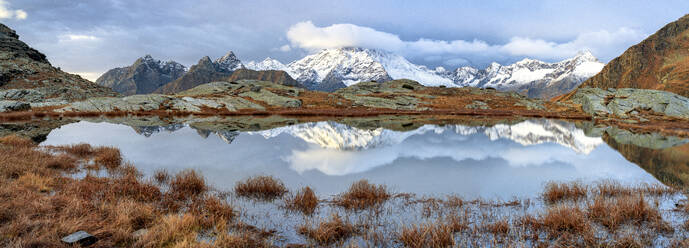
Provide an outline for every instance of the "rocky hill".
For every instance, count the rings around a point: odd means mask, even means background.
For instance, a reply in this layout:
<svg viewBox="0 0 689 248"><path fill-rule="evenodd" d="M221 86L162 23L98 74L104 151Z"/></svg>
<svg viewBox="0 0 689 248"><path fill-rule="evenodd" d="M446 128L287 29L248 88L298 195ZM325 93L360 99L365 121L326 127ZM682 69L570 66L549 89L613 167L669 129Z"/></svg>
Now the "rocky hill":
<svg viewBox="0 0 689 248"><path fill-rule="evenodd" d="M283 85L300 87L304 87L300 83L293 79L289 74L284 71L278 70L263 70L259 71L247 69L239 69L234 71L230 77L225 81L236 81L248 79L271 82Z"/></svg>
<svg viewBox="0 0 689 248"><path fill-rule="evenodd" d="M612 88L628 88L651 89L667 91L684 96L689 96L689 14L673 22L668 24L642 42L627 49L624 53L607 64L602 71L583 83L580 87L592 87L605 89ZM563 97L568 100L575 94L573 92Z"/></svg>
<svg viewBox="0 0 689 248"><path fill-rule="evenodd" d="M153 92L155 93L172 94L193 88L199 85L215 81L221 81L226 79L231 75L233 71L244 67L240 61L236 57L233 52L230 51L229 53L213 62L208 56L204 57L195 65L191 67L187 73L174 81L162 86Z"/></svg>
<svg viewBox="0 0 689 248"><path fill-rule="evenodd" d="M116 96L117 94L108 88L100 86L78 76L64 72L50 64L45 55L21 41L15 31L0 23L0 101L19 101L36 106L47 105L99 96Z"/></svg>
<svg viewBox="0 0 689 248"><path fill-rule="evenodd" d="M151 93L162 86L179 78L186 73L186 67L174 61L163 62L155 59L147 55L138 59L130 66L112 69L108 71L96 80L96 83L102 86L108 87L123 95L144 94Z"/></svg>

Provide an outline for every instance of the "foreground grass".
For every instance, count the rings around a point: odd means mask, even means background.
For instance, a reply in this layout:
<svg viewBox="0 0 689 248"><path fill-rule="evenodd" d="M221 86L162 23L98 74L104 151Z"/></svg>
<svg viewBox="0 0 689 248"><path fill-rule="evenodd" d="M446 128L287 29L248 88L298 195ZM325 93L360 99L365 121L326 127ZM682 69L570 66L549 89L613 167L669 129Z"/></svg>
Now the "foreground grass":
<svg viewBox="0 0 689 248"><path fill-rule="evenodd" d="M390 192L385 185L377 185L364 180L353 183L348 190L329 199L320 199L311 187L304 187L292 193L276 178L263 176L253 177L237 183L234 192L219 192L208 186L204 178L196 171L184 171L174 174L159 170L149 178L144 178L133 165L123 162L118 149L109 147L95 147L85 144L56 147L40 147L28 140L11 136L0 139L0 218L0 247L66 247L59 238L83 229L97 237L96 247L262 247L285 246L339 246L472 247L636 247L663 246L687 247L689 205L680 202L671 212L659 208L658 202L679 193L671 189L657 185L624 186L613 181L587 185L576 182L547 184L539 200L519 199L508 201L465 200L457 196L432 198ZM280 224L270 228L261 218ZM256 204L269 207L256 212Z"/></svg>

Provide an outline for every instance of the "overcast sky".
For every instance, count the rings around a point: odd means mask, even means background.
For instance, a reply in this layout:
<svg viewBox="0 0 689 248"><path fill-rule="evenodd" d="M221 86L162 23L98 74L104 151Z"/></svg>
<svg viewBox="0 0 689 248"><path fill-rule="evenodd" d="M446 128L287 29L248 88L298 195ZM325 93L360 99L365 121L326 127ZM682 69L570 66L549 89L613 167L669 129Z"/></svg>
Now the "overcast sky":
<svg viewBox="0 0 689 248"><path fill-rule="evenodd" d="M603 62L607 62L669 22L689 13L689 0L648 1L586 1L465 1L406 1L400 0L378 1L339 0L289 1L239 0L232 1L214 0L79 0L0 0L0 21L16 30L22 40L46 54L53 65L93 80L110 68L129 65L139 57L148 54L163 60L175 60L187 66L194 64L205 54L216 59L231 50L243 61L261 60L268 56L287 63L320 49L345 46L358 46L385 50L401 54L417 64L450 68L466 65L482 68L494 60L505 65L527 57L553 62L573 56L580 50L588 49Z"/></svg>

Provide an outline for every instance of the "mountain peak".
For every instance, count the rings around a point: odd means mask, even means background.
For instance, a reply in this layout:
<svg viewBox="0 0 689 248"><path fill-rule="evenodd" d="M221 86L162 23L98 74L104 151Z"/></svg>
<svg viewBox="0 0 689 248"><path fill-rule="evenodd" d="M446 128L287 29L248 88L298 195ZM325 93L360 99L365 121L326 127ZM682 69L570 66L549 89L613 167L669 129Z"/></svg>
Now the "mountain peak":
<svg viewBox="0 0 689 248"><path fill-rule="evenodd" d="M225 69L231 71L242 68L244 67L241 62L232 51L229 51L229 52L220 58L215 61L215 64L219 66L221 69Z"/></svg>
<svg viewBox="0 0 689 248"><path fill-rule="evenodd" d="M575 60L586 61L593 61L598 62L599 60L594 56L590 50L586 49L582 50L577 52L577 53L574 57Z"/></svg>

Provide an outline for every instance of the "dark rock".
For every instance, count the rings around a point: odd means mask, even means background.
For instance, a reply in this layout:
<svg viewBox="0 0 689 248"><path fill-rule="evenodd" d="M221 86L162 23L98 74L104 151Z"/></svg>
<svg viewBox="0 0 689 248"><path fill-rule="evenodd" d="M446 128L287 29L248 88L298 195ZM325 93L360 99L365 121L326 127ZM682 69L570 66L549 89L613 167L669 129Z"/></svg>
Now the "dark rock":
<svg viewBox="0 0 689 248"><path fill-rule="evenodd" d="M252 85L250 89L253 92L260 92L262 87L257 85Z"/></svg>
<svg viewBox="0 0 689 248"><path fill-rule="evenodd" d="M73 245L77 244L83 246L89 246L97 242L98 240L96 237L84 231L78 231L62 238L61 241L67 244Z"/></svg>

